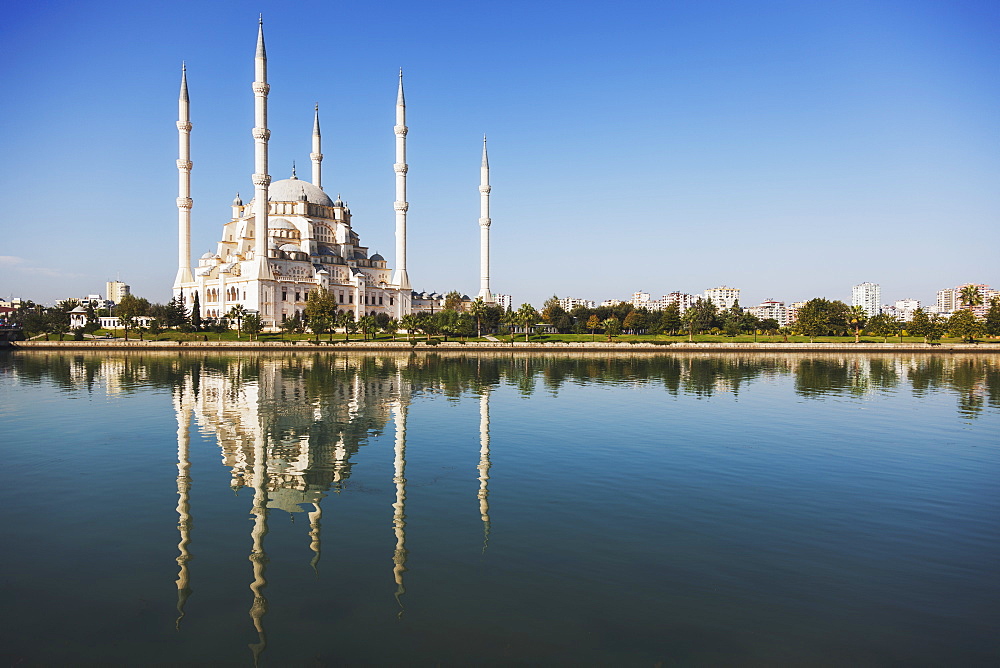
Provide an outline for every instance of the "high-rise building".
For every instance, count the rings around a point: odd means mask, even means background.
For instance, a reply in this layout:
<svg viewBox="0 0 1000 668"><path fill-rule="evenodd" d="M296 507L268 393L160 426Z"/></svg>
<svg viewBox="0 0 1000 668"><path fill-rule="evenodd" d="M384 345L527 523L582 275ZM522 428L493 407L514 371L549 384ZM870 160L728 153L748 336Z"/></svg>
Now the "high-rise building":
<svg viewBox="0 0 1000 668"><path fill-rule="evenodd" d="M880 285L868 282L853 286L852 292L852 306L858 306L862 307L869 318L876 316L881 312L881 296Z"/></svg>
<svg viewBox="0 0 1000 668"><path fill-rule="evenodd" d="M907 322L911 320L915 311L920 308L920 301L912 298L905 298L907 299L897 300L893 305L895 313L895 316Z"/></svg>
<svg viewBox="0 0 1000 668"><path fill-rule="evenodd" d="M106 285L107 289L106 290L107 300L116 304L120 303L124 296L130 294L130 286L118 280L113 281L108 281Z"/></svg>

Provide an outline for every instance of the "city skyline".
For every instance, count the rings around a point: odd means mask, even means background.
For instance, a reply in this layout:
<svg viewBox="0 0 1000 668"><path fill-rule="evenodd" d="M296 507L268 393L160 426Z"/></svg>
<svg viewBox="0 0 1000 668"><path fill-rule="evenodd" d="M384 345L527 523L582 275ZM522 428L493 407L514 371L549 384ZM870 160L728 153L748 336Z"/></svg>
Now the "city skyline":
<svg viewBox="0 0 1000 668"><path fill-rule="evenodd" d="M969 282L995 284L1000 162L995 150L1000 89L994 77L1000 9L975 3L875 3L804 8L792 3L706 3L696 6L579 4L513 5L508 17L461 4L326 7L316 2L287 7L265 1L272 88L272 174L279 179L308 164L313 105L319 103L324 132L324 187L345 199L367 244L393 265L393 110L397 68L406 70L410 156L409 271L414 290L476 294L479 283L479 173L483 132L491 137L491 288L537 306L548 297L624 298L636 291L699 293L718 284L740 287L745 307L772 298L789 302L821 296L849 301L853 284L879 282L885 301L912 297L931 304L936 290ZM182 59L188 63L192 121L192 256L212 249L235 193L252 194L251 36L257 17L235 3L141 7L100 2L84 7L61 3L15 8L2 31L10 46L7 71L8 104L0 113L11 132L3 172L12 193L0 256L0 294L45 302L92 293L117 276L153 302L169 299L176 254L176 84ZM331 26L327 36L303 38L303 24Z"/></svg>

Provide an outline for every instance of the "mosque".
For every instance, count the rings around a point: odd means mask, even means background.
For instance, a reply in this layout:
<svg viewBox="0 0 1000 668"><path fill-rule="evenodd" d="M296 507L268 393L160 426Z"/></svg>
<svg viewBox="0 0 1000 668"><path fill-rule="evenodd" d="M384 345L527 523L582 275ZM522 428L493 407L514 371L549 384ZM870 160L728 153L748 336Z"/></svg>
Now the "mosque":
<svg viewBox="0 0 1000 668"><path fill-rule="evenodd" d="M173 293L191 310L197 296L203 318L225 316L235 305L259 314L267 330L303 312L309 292L318 288L329 290L341 310L353 311L356 318L383 313L397 319L419 309L420 296L412 292L406 261L407 176L405 106L402 75L400 70L394 131L396 148L395 175L395 270L389 269L387 260L377 253L370 255L352 226L351 211L339 196L334 201L323 189L319 109L315 109L311 154L311 182L299 179L294 169L291 178L272 182L268 172L267 61L261 20L258 29L253 90L255 103L253 197L246 205L238 195L233 201L231 219L225 224L215 252L205 253L192 267L190 224L191 200L190 113L186 68L182 70L178 119L179 147L178 170L179 258ZM488 164L484 137L480 192L481 289L478 295L491 304L494 300L489 289L489 189Z"/></svg>

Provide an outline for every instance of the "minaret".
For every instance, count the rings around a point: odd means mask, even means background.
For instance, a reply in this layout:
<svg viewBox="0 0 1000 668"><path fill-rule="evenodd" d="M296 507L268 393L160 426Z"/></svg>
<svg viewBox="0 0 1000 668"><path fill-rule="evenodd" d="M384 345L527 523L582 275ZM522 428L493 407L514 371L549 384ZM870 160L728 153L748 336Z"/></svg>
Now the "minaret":
<svg viewBox="0 0 1000 668"><path fill-rule="evenodd" d="M323 159L323 155L321 151L321 139L318 109L318 102L315 106L314 123L312 137L312 150L310 157L312 164L312 184L322 189L321 164Z"/></svg>
<svg viewBox="0 0 1000 668"><path fill-rule="evenodd" d="M408 203L406 199L406 175L408 168L406 161L406 136L408 129L405 124L405 105L403 87L402 70L400 68L398 92L396 107L396 122L394 129L396 140L396 161L394 165L394 169L396 176L396 196L394 204L396 227L395 231L396 241L396 271L392 282L402 290L411 290L406 265L406 218L408 207Z"/></svg>
<svg viewBox="0 0 1000 668"><path fill-rule="evenodd" d="M489 211L489 196L491 189L489 182L489 169L487 153L486 138L484 133L481 169L481 182L479 189L481 196L481 211L479 222L481 232L480 237L481 285L478 297L491 304L494 300L489 287L489 230L491 223Z"/></svg>
<svg viewBox="0 0 1000 668"><path fill-rule="evenodd" d="M192 282L190 240L190 218L193 201L190 196L190 174L192 167L190 156L190 134L192 127L190 120L189 100L186 76L186 65L182 65L182 75L178 106L178 118L177 125L179 137L179 156L177 162L179 181L177 204L178 209L179 241L178 271L175 280L174 289L179 290L182 284Z"/></svg>
<svg viewBox="0 0 1000 668"><path fill-rule="evenodd" d="M251 130L255 143L255 168L252 178L255 188L254 203L255 233L254 256L257 267L257 278L270 278L271 274L267 260L268 232L268 188L271 180L268 171L268 149L269 131L267 127L267 99L268 93L266 57L261 17L259 24L258 37L255 58L255 79L252 84L255 100L255 127Z"/></svg>

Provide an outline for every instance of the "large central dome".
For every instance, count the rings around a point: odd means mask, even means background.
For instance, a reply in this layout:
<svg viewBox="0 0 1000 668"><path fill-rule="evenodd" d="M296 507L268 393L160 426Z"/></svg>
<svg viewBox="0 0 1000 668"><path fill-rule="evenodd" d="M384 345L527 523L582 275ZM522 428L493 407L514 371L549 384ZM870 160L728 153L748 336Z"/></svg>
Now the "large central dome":
<svg viewBox="0 0 1000 668"><path fill-rule="evenodd" d="M274 202L292 202L303 201L324 206L332 207L334 204L330 197L321 189L311 183L295 178L290 178L277 181L270 184L268 191L268 200Z"/></svg>

